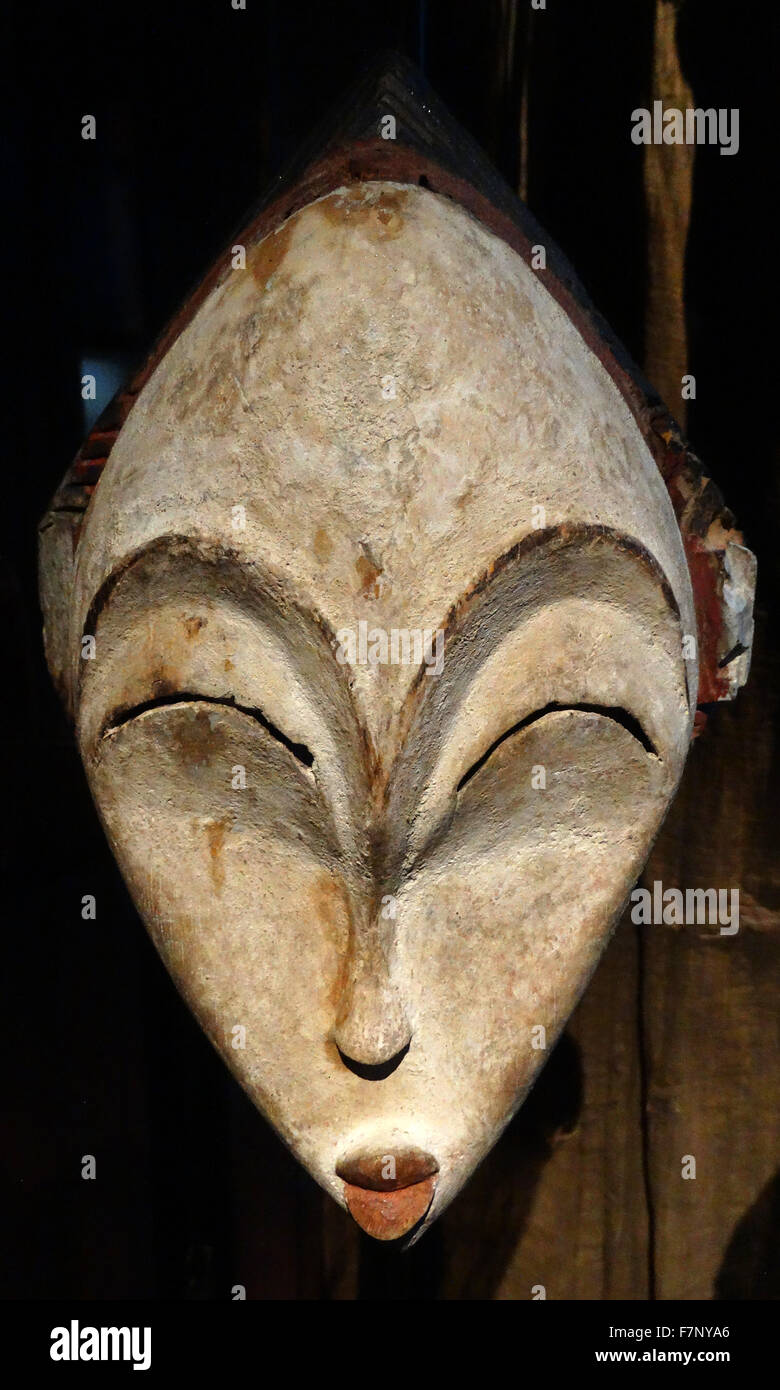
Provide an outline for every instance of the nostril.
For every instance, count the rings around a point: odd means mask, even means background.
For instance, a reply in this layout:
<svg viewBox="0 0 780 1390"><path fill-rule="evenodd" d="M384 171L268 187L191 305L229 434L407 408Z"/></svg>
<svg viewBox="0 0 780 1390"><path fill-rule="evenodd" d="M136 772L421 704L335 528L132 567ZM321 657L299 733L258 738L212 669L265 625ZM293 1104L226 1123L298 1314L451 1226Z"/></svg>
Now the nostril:
<svg viewBox="0 0 780 1390"><path fill-rule="evenodd" d="M410 1042L408 1042L388 1060L373 1064L363 1063L350 1057L337 1045L338 1054L346 1068L362 1079L373 1081L381 1081L390 1076L400 1065L409 1051Z"/></svg>

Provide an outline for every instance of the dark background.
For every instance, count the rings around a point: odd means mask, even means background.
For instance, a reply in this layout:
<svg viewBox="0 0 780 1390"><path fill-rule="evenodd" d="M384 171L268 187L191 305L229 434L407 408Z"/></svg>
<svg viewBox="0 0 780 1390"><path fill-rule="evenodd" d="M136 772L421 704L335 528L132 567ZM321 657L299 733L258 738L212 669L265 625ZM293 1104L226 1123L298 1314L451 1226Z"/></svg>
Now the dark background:
<svg viewBox="0 0 780 1390"><path fill-rule="evenodd" d="M180 1002L138 920L102 837L71 737L44 669L35 581L35 526L85 432L80 380L84 360L100 360L103 385L138 362L270 179L378 51L395 47L417 63L439 95L517 189L522 73L529 79L528 203L570 259L595 302L637 361L642 361L647 257L642 152L628 140L630 110L649 105L653 7L647 0L560 3L536 15L520 0L513 49L507 51L507 7L494 3L303 4L290 0L247 0L247 11L232 11L229 0L12 5L3 20L7 114L3 122L5 372L3 588L3 746L8 824L3 837L4 1057L9 1066L1 1160L9 1204L3 1255L5 1296L224 1299L238 1281L256 1298L333 1297L330 1237L323 1235L322 1195L253 1110ZM698 104L741 108L741 153L730 159L707 147L697 150L686 290L691 370L699 383L687 429L759 556L761 613L773 610L778 575L773 270L763 246L777 126L767 62L769 7L689 0L679 23L683 64ZM406 1260L359 1240L357 1296L437 1297L448 1268L447 1236L435 1228ZM581 1103L582 1067L565 1039L504 1145L535 1155L545 1126L567 1124ZM774 859L773 783L756 832ZM81 1181L81 1155L96 1155L98 1181ZM83 894L97 896L97 921L80 919ZM83 114L97 116L97 141L81 140ZM765 1296L760 1278L737 1296Z"/></svg>

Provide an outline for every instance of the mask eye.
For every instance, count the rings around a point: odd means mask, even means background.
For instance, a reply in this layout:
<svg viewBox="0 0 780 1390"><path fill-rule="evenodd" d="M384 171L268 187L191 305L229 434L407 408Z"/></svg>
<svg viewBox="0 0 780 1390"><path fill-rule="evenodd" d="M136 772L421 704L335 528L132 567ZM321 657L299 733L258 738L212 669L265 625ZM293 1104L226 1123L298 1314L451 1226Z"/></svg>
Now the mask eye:
<svg viewBox="0 0 780 1390"><path fill-rule="evenodd" d="M484 765L501 745L516 734L554 712L573 711L598 714L621 726L641 745L648 755L659 758L657 750L651 739L637 719L622 707L610 707L584 703L570 704L562 704L552 702L544 707L534 711L500 735L486 751L469 769L460 780L457 789L458 794Z"/></svg>
<svg viewBox="0 0 780 1390"><path fill-rule="evenodd" d="M226 707L251 718L265 730L277 743L286 748L303 767L311 770L315 757L306 745L292 740L267 718L259 708L251 708L237 703L233 697L217 697L188 692L178 692L173 694L159 697L129 708L116 711L105 723L101 732L101 738L108 738L119 729L149 711L170 706L196 704Z"/></svg>

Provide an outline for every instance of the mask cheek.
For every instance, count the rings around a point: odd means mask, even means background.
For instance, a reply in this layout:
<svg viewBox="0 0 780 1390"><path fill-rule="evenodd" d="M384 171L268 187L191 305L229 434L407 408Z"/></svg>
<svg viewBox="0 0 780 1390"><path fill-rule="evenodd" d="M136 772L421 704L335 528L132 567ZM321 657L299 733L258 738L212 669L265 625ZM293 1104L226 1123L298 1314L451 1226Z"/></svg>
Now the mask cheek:
<svg viewBox="0 0 780 1390"><path fill-rule="evenodd" d="M333 1069L332 1046L328 1041L341 988L350 928L349 895L334 859L329 823L308 773L292 773L284 750L268 749L261 735L242 729L241 716L220 710L212 727L196 728L194 712L170 709L149 714L120 730L88 769L91 787L115 855L142 918L169 971L201 1023L240 1080L279 1127L289 1127L275 1096L304 1097L310 1080Z"/></svg>
<svg viewBox="0 0 780 1390"><path fill-rule="evenodd" d="M405 981L416 1046L449 1098L448 1111L458 1119L463 1141L475 1149L491 1140L530 1086L582 992L641 869L671 795L669 772L661 760L648 754L625 730L598 716L564 713L552 715L558 733L536 726L506 745L464 789L446 834L419 863L398 902L398 976Z"/></svg>

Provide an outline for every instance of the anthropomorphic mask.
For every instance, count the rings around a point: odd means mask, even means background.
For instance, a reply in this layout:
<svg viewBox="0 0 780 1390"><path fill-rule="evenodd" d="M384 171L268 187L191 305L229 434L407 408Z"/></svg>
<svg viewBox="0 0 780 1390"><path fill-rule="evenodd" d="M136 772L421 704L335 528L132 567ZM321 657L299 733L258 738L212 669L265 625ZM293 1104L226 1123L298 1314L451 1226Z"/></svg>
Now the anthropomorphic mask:
<svg viewBox="0 0 780 1390"><path fill-rule="evenodd" d="M179 990L243 1087L316 1180L374 1237L415 1237L454 1197L522 1102L592 973L648 854L681 776L699 702L730 697L747 674L753 564L710 482L586 301L559 252L460 136L426 135L420 111L388 81L314 161L275 190L182 311L144 371L112 404L76 460L42 525L42 588L48 659L71 715L96 807L139 912ZM395 139L382 138L388 112L396 121Z"/></svg>

